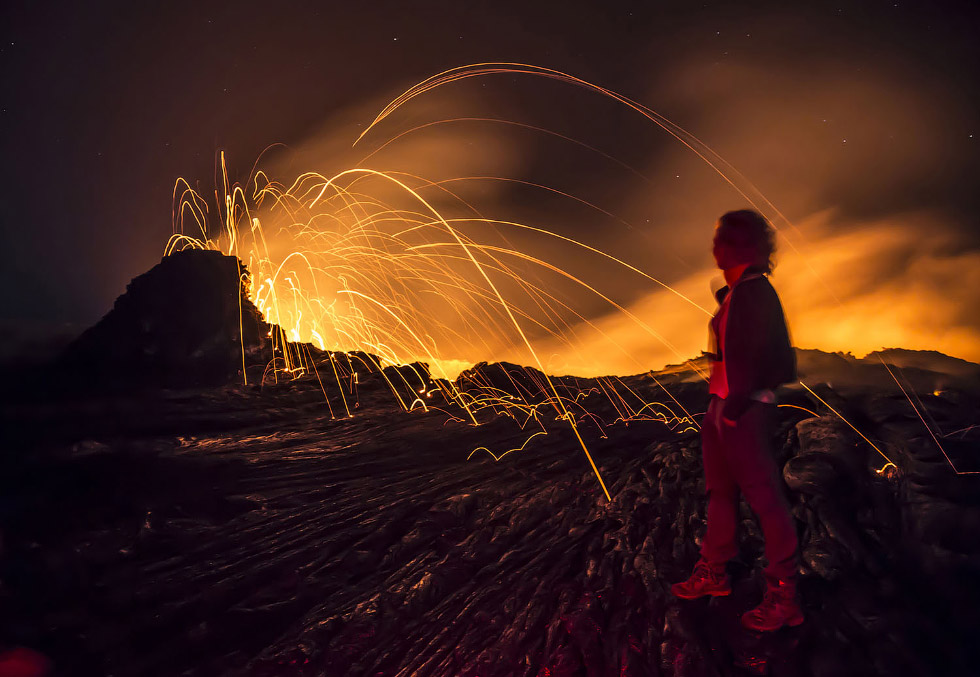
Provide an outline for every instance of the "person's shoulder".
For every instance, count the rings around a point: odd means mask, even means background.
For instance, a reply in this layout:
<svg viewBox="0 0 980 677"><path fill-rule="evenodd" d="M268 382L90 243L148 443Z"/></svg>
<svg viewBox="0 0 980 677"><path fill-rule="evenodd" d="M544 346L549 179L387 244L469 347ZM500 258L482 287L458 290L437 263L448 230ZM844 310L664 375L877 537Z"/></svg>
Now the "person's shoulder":
<svg viewBox="0 0 980 677"><path fill-rule="evenodd" d="M758 288L769 289L774 289L774 288L768 274L762 273L755 275L745 281L746 284L752 284Z"/></svg>
<svg viewBox="0 0 980 677"><path fill-rule="evenodd" d="M776 301L778 304L778 294L768 278L768 276L760 274L744 280L740 282L737 286L739 293L743 298L754 299L760 302Z"/></svg>
<svg viewBox="0 0 980 677"><path fill-rule="evenodd" d="M773 288L767 276L763 274L754 274L742 280L736 285L738 289L745 291L758 292L767 289L773 289Z"/></svg>

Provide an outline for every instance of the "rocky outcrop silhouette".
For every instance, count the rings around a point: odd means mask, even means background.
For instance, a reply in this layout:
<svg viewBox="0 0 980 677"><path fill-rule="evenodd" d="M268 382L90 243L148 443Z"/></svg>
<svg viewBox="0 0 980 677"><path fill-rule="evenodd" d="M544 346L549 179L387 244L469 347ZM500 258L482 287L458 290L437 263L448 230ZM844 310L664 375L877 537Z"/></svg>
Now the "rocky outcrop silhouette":
<svg viewBox="0 0 980 677"><path fill-rule="evenodd" d="M106 316L69 345L62 357L60 369L96 387L129 386L187 387L220 385L242 378L242 370L266 364L273 358L271 328L248 298L247 289L249 273L237 258L210 250L187 249L165 257L149 271L133 279Z"/></svg>
<svg viewBox="0 0 980 677"><path fill-rule="evenodd" d="M356 372L367 373L381 370L380 358L362 351L344 352L323 351L309 343L290 342L279 326L266 322L249 297L250 273L240 259L212 250L187 249L165 256L159 264L130 282L111 310L97 323L68 345L48 375L62 387L72 390L110 390L121 391L144 388L198 388L248 382L258 384L289 382L296 373L284 373L286 365L305 367L301 374L323 368L332 375L335 366L339 377L348 378ZM428 377L428 367L416 371ZM421 379L411 378L412 388Z"/></svg>

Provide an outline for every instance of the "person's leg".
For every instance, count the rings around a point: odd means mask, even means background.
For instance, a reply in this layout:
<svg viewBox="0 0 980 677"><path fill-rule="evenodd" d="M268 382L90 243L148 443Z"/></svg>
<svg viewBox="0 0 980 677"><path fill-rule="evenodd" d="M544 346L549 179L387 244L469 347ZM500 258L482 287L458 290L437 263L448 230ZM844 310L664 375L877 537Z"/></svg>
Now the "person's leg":
<svg viewBox="0 0 980 677"><path fill-rule="evenodd" d="M767 561L765 572L767 578L785 581L795 581L798 564L798 537L784 492L781 474L774 460L771 445L771 434L773 422L773 405L753 403L726 437L728 444L730 461L738 484L750 507L758 517L765 542L765 554Z"/></svg>
<svg viewBox="0 0 980 677"><path fill-rule="evenodd" d="M766 592L760 605L741 616L744 627L759 631L771 631L787 625L794 626L803 622L804 618L797 599L796 584L798 561L798 540L795 527L784 495L781 475L773 457L770 443L774 412L773 405L755 403L747 410L729 436L731 453L729 459L736 474L737 481L750 506L759 519L765 541L766 569Z"/></svg>
<svg viewBox="0 0 980 677"><path fill-rule="evenodd" d="M737 508L739 497L738 487L727 460L726 433L719 425L722 400L712 397L701 431L703 464L707 497L706 519L707 525L701 548L702 559L713 565L723 565L737 554L736 536Z"/></svg>
<svg viewBox="0 0 980 677"><path fill-rule="evenodd" d="M722 596L730 594L731 590L729 578L725 570L725 564L736 552L735 535L738 489L728 469L717 423L720 412L719 399L713 396L701 428L703 463L708 497L707 526L701 549L701 557L689 579L671 585L672 594L681 599L695 599L706 596Z"/></svg>

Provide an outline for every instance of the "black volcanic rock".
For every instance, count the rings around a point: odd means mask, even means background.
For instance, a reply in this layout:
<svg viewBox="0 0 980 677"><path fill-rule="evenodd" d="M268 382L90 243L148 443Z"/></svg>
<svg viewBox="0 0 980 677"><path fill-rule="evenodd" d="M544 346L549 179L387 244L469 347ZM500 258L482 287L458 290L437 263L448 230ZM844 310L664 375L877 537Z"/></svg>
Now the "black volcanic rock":
<svg viewBox="0 0 980 677"><path fill-rule="evenodd" d="M62 358L62 368L74 375L104 386L121 385L178 387L219 385L241 378L242 367L268 363L272 356L271 328L248 298L246 286L250 274L236 257L209 250L184 250L165 257L154 268L132 280L106 316L69 345Z"/></svg>
<svg viewBox="0 0 980 677"><path fill-rule="evenodd" d="M875 351L862 358L861 362L879 363L879 359L904 369L915 369L943 374L960 378L965 381L969 380L980 381L980 365L958 358L949 356L937 351L890 348L880 351Z"/></svg>
<svg viewBox="0 0 980 677"><path fill-rule="evenodd" d="M818 350L797 348L796 352L800 379L810 384L819 383L832 384L835 389L842 387L875 387L881 392L896 392L901 394L901 388L927 392L953 389L975 395L980 394L980 365L933 351L923 351L899 349L889 349L873 352L862 358L857 358L848 353L829 353Z"/></svg>
<svg viewBox="0 0 980 677"><path fill-rule="evenodd" d="M69 345L48 372L57 384L70 390L131 390L135 388L192 388L244 383L265 385L288 382L297 378L326 376L329 383L352 379L354 374L381 371L380 357L363 352L326 352L308 343L289 342L280 326L267 323L249 298L250 273L238 258L210 250L182 250L165 257L149 271L133 279L108 314ZM427 366L414 369L427 378ZM407 388L417 389L418 375ZM285 373L286 357L292 370Z"/></svg>
<svg viewBox="0 0 980 677"><path fill-rule="evenodd" d="M536 368L518 365L506 362L489 363L481 362L460 374L456 382L461 391L489 389L503 395L509 395L530 402L540 401L553 396L546 375ZM552 383L562 395L568 395L568 388L562 384L562 379L552 377Z"/></svg>

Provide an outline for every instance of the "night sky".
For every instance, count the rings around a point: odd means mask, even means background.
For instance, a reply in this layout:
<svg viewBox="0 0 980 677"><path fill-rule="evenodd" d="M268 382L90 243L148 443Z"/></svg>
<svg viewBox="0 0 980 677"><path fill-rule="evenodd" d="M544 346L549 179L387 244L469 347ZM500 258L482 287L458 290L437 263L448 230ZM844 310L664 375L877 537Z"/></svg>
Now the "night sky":
<svg viewBox="0 0 980 677"><path fill-rule="evenodd" d="M936 346L978 360L968 347L979 336L980 212L976 178L980 172L980 58L978 10L973 2L602 2L460 2L4 3L1 53L4 65L0 326L85 328L105 313L129 280L158 262L170 232L173 182L181 176L213 196L217 152L226 151L234 178L245 179L258 155L271 144L287 144L277 164L285 174L320 168L307 150L333 133L344 148L385 104L409 86L442 70L476 62L520 62L555 68L612 89L648 105L702 138L754 182L767 197L812 236L801 256L812 259L848 242L861 249L867 268L859 282L843 285L841 313L852 295L908 283L902 277L917 269L931 281L915 299L951 298L949 311L932 322L949 326L951 335L936 333ZM496 196L504 208L582 237L674 281L711 265L707 248L713 219L724 209L743 207L721 183L650 124L581 92L507 76L458 91L473 92L463 114L520 120L578 138L635 167L649 179L642 182L593 158L577 165L546 141L508 136L520 159L507 162L510 175L532 177L597 202L631 225L599 232L574 217L555 218L561 207L508 193ZM442 117L438 95L384 128L361 156L401 130ZM879 251L874 243L884 224L900 224L903 235ZM853 272L853 262L827 270L831 280ZM847 337L817 345L845 350ZM930 348L928 336L909 341Z"/></svg>

